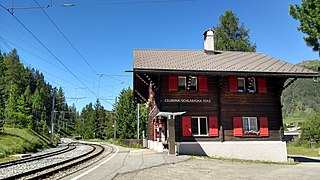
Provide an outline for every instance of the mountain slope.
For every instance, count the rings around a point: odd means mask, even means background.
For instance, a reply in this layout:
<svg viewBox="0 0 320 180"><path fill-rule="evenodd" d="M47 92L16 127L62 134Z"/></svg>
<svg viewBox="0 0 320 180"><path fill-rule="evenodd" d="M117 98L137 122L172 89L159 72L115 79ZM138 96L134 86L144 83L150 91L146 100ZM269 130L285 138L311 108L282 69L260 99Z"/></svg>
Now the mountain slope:
<svg viewBox="0 0 320 180"><path fill-rule="evenodd" d="M302 122L306 119L308 114L312 112L320 112L320 80L317 84L313 79L301 79L296 80L293 84L284 90L281 98L283 106L282 110L283 112L284 123L295 123ZM310 69L314 71L319 71L320 65L320 60L307 60L309 61L304 61L298 64L299 66Z"/></svg>

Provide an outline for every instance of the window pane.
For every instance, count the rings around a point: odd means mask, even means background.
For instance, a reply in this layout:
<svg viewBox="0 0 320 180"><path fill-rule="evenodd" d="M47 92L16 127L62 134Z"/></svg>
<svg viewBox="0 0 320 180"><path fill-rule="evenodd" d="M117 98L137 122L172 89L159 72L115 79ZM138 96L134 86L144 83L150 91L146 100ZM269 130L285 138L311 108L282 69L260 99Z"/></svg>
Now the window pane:
<svg viewBox="0 0 320 180"><path fill-rule="evenodd" d="M250 92L255 92L255 78L254 77L250 77L248 78L247 91Z"/></svg>
<svg viewBox="0 0 320 180"><path fill-rule="evenodd" d="M185 90L186 88L186 77L180 76L178 78L178 86L179 90Z"/></svg>
<svg viewBox="0 0 320 180"><path fill-rule="evenodd" d="M250 118L250 130L257 131L258 131L257 123L257 119L255 118Z"/></svg>
<svg viewBox="0 0 320 180"><path fill-rule="evenodd" d="M188 90L193 91L197 91L197 77L190 77L189 79L188 86L189 84Z"/></svg>
<svg viewBox="0 0 320 180"><path fill-rule="evenodd" d="M245 92L245 82L244 78L238 78L238 92Z"/></svg>
<svg viewBox="0 0 320 180"><path fill-rule="evenodd" d="M191 119L192 133L194 135L198 135L198 118L193 118Z"/></svg>
<svg viewBox="0 0 320 180"><path fill-rule="evenodd" d="M243 123L243 131L249 131L249 129L248 118L244 118L242 119Z"/></svg>
<svg viewBox="0 0 320 180"><path fill-rule="evenodd" d="M207 119L205 118L200 118L200 134L203 135L207 135Z"/></svg>

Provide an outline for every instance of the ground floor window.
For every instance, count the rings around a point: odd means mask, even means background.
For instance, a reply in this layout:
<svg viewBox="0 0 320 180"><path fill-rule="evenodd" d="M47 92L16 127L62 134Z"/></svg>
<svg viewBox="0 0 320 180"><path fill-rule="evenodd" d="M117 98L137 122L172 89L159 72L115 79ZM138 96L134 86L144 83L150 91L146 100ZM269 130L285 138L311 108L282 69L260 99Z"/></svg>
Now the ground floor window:
<svg viewBox="0 0 320 180"><path fill-rule="evenodd" d="M196 136L199 135L208 135L208 126L207 117L191 117L191 124L192 130L192 134Z"/></svg>
<svg viewBox="0 0 320 180"><path fill-rule="evenodd" d="M243 132L246 134L254 133L258 132L258 127L257 118L255 117L242 117Z"/></svg>

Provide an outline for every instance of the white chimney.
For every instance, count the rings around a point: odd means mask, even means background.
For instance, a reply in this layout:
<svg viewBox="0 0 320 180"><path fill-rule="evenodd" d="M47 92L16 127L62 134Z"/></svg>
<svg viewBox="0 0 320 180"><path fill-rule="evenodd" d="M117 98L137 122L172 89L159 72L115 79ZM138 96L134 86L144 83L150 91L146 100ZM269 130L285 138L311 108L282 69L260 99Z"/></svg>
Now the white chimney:
<svg viewBox="0 0 320 180"><path fill-rule="evenodd" d="M209 30L205 31L203 35L204 35L204 51L207 52L214 52L214 31L211 29L207 29Z"/></svg>

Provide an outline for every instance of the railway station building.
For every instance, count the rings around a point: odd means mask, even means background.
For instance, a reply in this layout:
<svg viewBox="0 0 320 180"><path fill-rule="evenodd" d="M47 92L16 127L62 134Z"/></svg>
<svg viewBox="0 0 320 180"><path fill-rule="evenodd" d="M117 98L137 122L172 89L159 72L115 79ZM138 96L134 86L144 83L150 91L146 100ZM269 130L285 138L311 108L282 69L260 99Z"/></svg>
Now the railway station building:
<svg viewBox="0 0 320 180"><path fill-rule="evenodd" d="M318 73L280 60L262 53L254 52L218 51L214 49L214 31L210 29L204 32L204 50L168 50L146 49L135 49L133 70L134 78L134 95L136 103L145 103L147 107L148 119L148 148L160 151L164 148L168 148L170 154L204 155L214 157L283 162L287 162L287 153L283 125L281 97L282 91L289 86L298 78L308 78L319 77Z"/></svg>

